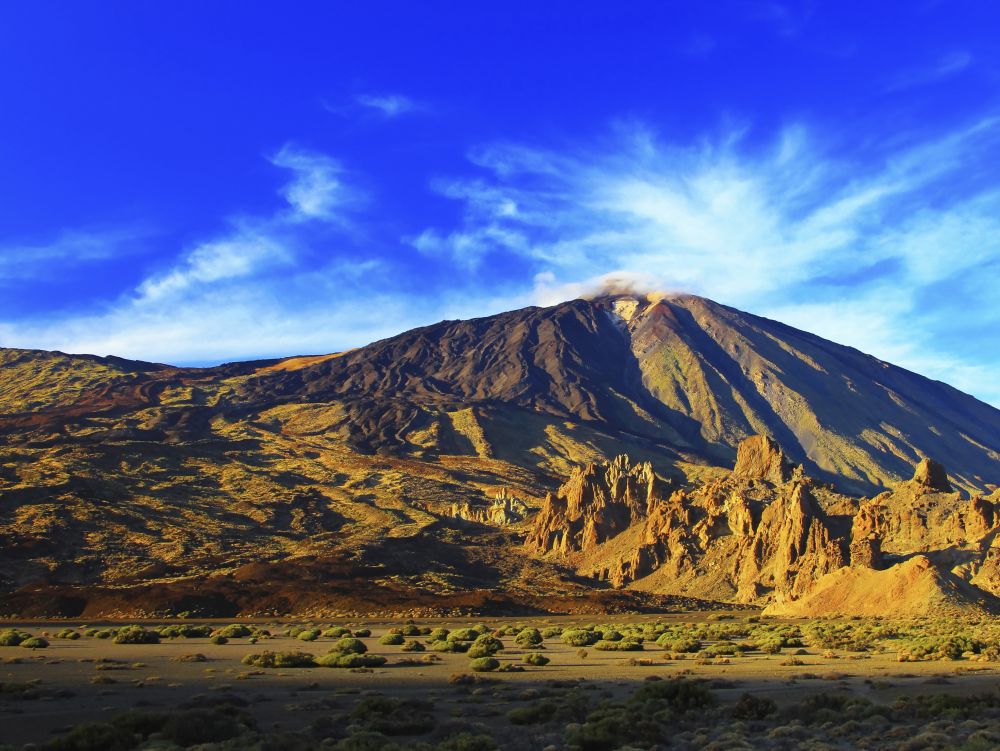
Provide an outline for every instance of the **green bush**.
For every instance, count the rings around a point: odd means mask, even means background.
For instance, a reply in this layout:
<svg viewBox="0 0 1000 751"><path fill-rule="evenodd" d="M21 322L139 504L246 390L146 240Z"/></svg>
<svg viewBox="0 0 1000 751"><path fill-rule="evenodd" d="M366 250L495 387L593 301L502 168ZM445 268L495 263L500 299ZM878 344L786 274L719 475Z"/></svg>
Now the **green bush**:
<svg viewBox="0 0 1000 751"><path fill-rule="evenodd" d="M307 642L316 641L320 636L322 632L318 629L315 628L311 629L306 629L298 633L296 637L299 640Z"/></svg>
<svg viewBox="0 0 1000 751"><path fill-rule="evenodd" d="M551 701L543 701L530 704L526 706L513 709L507 713L507 718L513 725L525 725L540 724L548 722L554 718L558 707Z"/></svg>
<svg viewBox="0 0 1000 751"><path fill-rule="evenodd" d="M470 642L475 640L482 634L479 630L471 628L462 628L451 631L446 638L450 641L468 641Z"/></svg>
<svg viewBox="0 0 1000 751"><path fill-rule="evenodd" d="M601 639L604 641L619 641L623 639L623 634L615 629L609 629L601 632Z"/></svg>
<svg viewBox="0 0 1000 751"><path fill-rule="evenodd" d="M88 723L77 727L66 734L50 741L43 746L44 751L129 751L136 747L136 740L133 733L106 723Z"/></svg>
<svg viewBox="0 0 1000 751"><path fill-rule="evenodd" d="M207 625L183 624L178 627L179 635L184 638L206 638L211 636L212 632L212 628Z"/></svg>
<svg viewBox="0 0 1000 751"><path fill-rule="evenodd" d="M261 653L248 654L241 660L244 665L266 668L295 668L316 667L316 660L314 655L301 652L287 652L277 653L269 651Z"/></svg>
<svg viewBox="0 0 1000 751"><path fill-rule="evenodd" d="M14 629L8 629L0 632L0 647L5 646L18 646L27 639L31 638L31 634Z"/></svg>
<svg viewBox="0 0 1000 751"><path fill-rule="evenodd" d="M637 641L623 639L619 641L608 641L602 640L597 642L593 645L594 649L601 651L643 651L643 645Z"/></svg>
<svg viewBox="0 0 1000 751"><path fill-rule="evenodd" d="M500 661L493 657L486 656L471 660L469 666L470 669L475 672L489 672L497 670L500 666Z"/></svg>
<svg viewBox="0 0 1000 751"><path fill-rule="evenodd" d="M733 709L732 715L735 719L742 720L762 720L776 712L776 703L767 697L757 697L749 693L744 693Z"/></svg>
<svg viewBox="0 0 1000 751"><path fill-rule="evenodd" d="M329 650L330 653L337 652L344 654L363 654L367 652L368 648L360 639L349 637L343 637L333 644Z"/></svg>
<svg viewBox="0 0 1000 751"><path fill-rule="evenodd" d="M450 737L437 745L434 751L496 751L497 745L493 738L487 735L464 732Z"/></svg>
<svg viewBox="0 0 1000 751"><path fill-rule="evenodd" d="M428 641L446 640L450 633L448 629L443 627L439 627L432 630L428 636Z"/></svg>
<svg viewBox="0 0 1000 751"><path fill-rule="evenodd" d="M227 637L220 635L211 636L210 643L217 645L222 645L226 644L230 641Z"/></svg>
<svg viewBox="0 0 1000 751"><path fill-rule="evenodd" d="M702 649L702 642L696 639L690 637L672 638L670 634L665 634L657 640L657 643L676 653L696 653Z"/></svg>
<svg viewBox="0 0 1000 751"><path fill-rule="evenodd" d="M353 635L356 637L361 638L370 637L372 632L371 633L371 629L363 628L354 630Z"/></svg>
<svg viewBox="0 0 1000 751"><path fill-rule="evenodd" d="M249 626L242 624L231 624L215 631L211 634L225 637L228 639L243 638L251 636L254 632Z"/></svg>
<svg viewBox="0 0 1000 751"><path fill-rule="evenodd" d="M160 637L158 632L146 629L138 625L129 625L119 629L112 640L116 644L152 644L159 643Z"/></svg>
<svg viewBox="0 0 1000 751"><path fill-rule="evenodd" d="M421 628L413 624L409 624L402 627L401 632L404 636L416 636L421 635Z"/></svg>
<svg viewBox="0 0 1000 751"><path fill-rule="evenodd" d="M522 648L536 648L543 643L543 636L537 628L526 628L517 633L514 639L515 644Z"/></svg>
<svg viewBox="0 0 1000 751"><path fill-rule="evenodd" d="M570 646L579 647L591 646L599 640L598 634L588 630L575 629L562 632L561 636L563 643Z"/></svg>
<svg viewBox="0 0 1000 751"><path fill-rule="evenodd" d="M402 736L423 735L434 729L435 723L432 704L425 701L377 696L362 699L353 709L349 716L350 722L366 730L392 736Z"/></svg>
<svg viewBox="0 0 1000 751"><path fill-rule="evenodd" d="M541 631L541 636L545 639L551 638L559 636L563 633L563 627L549 627Z"/></svg>
<svg viewBox="0 0 1000 751"><path fill-rule="evenodd" d="M417 640L408 640L401 646L401 651L408 652L422 652L426 650L426 648L424 644Z"/></svg>
<svg viewBox="0 0 1000 751"><path fill-rule="evenodd" d="M488 635L480 635L472 644L468 650L469 658L489 657L504 649L503 643L495 637Z"/></svg>
<svg viewBox="0 0 1000 751"><path fill-rule="evenodd" d="M440 652L463 653L468 651L470 647L470 643L466 642L447 640L439 640L433 642L429 645L429 649L436 652Z"/></svg>
<svg viewBox="0 0 1000 751"><path fill-rule="evenodd" d="M33 649L43 649L49 647L49 643L48 640L40 636L31 637L21 642L19 646L23 648Z"/></svg>
<svg viewBox="0 0 1000 751"><path fill-rule="evenodd" d="M406 640L402 633L398 633L389 632L381 637L379 641L381 645L400 645L404 644Z"/></svg>
<svg viewBox="0 0 1000 751"><path fill-rule="evenodd" d="M321 632L321 635L326 638L339 638L345 636L353 636L351 630L344 627L337 626L335 627L327 628Z"/></svg>
<svg viewBox="0 0 1000 751"><path fill-rule="evenodd" d="M543 666L550 663L550 659L544 655L537 653L528 653L523 657L523 661L528 664L535 666Z"/></svg>
<svg viewBox="0 0 1000 751"><path fill-rule="evenodd" d="M387 662L386 658L378 655L352 653L332 652L315 659L316 665L323 667L348 668L378 667L383 665Z"/></svg>
<svg viewBox="0 0 1000 751"><path fill-rule="evenodd" d="M56 638L64 639L69 640L78 640L81 638L81 634L76 630L67 628L59 632L56 636Z"/></svg>

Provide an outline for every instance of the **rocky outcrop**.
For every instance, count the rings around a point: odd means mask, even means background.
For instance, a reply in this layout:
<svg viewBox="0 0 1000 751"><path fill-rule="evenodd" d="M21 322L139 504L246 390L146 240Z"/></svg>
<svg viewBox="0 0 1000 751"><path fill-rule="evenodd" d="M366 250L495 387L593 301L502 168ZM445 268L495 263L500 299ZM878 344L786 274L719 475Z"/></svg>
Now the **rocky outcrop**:
<svg viewBox="0 0 1000 751"><path fill-rule="evenodd" d="M554 494L534 520L526 543L533 551L565 557L578 571L619 587L633 586L660 593L691 594L757 604L781 603L786 612L798 612L797 602L820 603L813 595L820 586L869 587L881 582L895 590L909 581L928 596L973 597L977 587L984 600L1000 592L1000 548L997 543L1000 514L992 498L964 499L950 488L944 467L925 459L916 468L914 479L869 500L855 500L834 493L805 476L800 467L792 467L773 438L753 436L740 443L733 472L665 495L664 486L647 463L633 466L626 456L607 464L582 467ZM858 592L830 595L838 607L861 608ZM900 563L924 552L920 563L899 568ZM906 605L920 612L923 604Z"/></svg>
<svg viewBox="0 0 1000 751"><path fill-rule="evenodd" d="M917 464L911 483L928 491L941 492L952 492L953 488L950 483L944 466L930 458L924 458Z"/></svg>
<svg viewBox="0 0 1000 751"><path fill-rule="evenodd" d="M450 508L450 516L472 522L493 526L502 527L517 523L524 519L528 511L528 506L524 501L512 495L507 488L502 488L493 497L492 502L487 506L474 506L468 502L461 504L452 504Z"/></svg>
<svg viewBox="0 0 1000 751"><path fill-rule="evenodd" d="M745 439L738 445L736 462L733 472L734 476L747 479L758 479L767 480L777 485L787 481L792 477L793 467L785 456L777 442L768 436L756 435Z"/></svg>
<svg viewBox="0 0 1000 751"><path fill-rule="evenodd" d="M627 529L631 524L645 517L649 508L661 495L664 484L656 475L648 462L634 465L626 455L620 455L608 464L589 464L573 473L556 493L549 493L526 540L527 547L540 553L553 552L565 553L590 550Z"/></svg>

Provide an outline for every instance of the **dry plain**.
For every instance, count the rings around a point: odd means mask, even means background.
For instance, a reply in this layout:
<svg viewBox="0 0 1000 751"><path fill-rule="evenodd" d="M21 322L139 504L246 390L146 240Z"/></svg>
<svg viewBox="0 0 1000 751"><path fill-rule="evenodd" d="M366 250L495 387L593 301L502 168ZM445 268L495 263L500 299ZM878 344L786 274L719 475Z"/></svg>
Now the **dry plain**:
<svg viewBox="0 0 1000 751"><path fill-rule="evenodd" d="M0 748L72 749L283 748L387 749L421 747L456 751L481 749L748 748L942 748L985 749L1000 745L1000 664L997 660L996 622L763 619L746 613L593 618L569 617L364 623L186 622L190 636L175 635L180 624L148 623L123 633L146 634L173 624L156 643L115 643L125 624L7 623L0 630L44 637L46 648L0 647ZM305 653L319 659L336 650L365 657L353 667L299 667L246 664L248 655ZM501 669L476 672L470 655L494 651L498 639L503 648L493 654ZM528 654L544 655L547 664L526 664ZM225 643L206 634L235 633ZM486 656L476 667L495 667Z"/></svg>

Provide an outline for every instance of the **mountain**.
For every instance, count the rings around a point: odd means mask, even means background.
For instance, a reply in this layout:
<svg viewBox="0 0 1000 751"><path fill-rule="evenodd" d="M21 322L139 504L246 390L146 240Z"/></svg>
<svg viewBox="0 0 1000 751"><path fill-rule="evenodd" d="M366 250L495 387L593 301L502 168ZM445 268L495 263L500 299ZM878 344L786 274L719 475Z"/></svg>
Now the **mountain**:
<svg viewBox="0 0 1000 751"><path fill-rule="evenodd" d="M652 485L692 491L730 476L741 440L761 433L777 441L797 477L814 477L810 495L851 505L841 493L872 494L903 484L922 457L940 459L956 489L981 496L1000 483L1000 411L948 386L789 327L693 296L614 295L465 321L445 321L343 353L192 368L50 352L0 349L0 612L85 614L335 612L527 608L580 610L652 606L683 597L732 600L740 586L653 587L659 562L641 577L599 578L573 557L523 545L555 492L581 468L626 453L636 465L647 463ZM620 521L626 537L648 521L636 514ZM783 584L744 601L762 602L781 593ZM842 529L832 529L828 542L843 538Z"/></svg>

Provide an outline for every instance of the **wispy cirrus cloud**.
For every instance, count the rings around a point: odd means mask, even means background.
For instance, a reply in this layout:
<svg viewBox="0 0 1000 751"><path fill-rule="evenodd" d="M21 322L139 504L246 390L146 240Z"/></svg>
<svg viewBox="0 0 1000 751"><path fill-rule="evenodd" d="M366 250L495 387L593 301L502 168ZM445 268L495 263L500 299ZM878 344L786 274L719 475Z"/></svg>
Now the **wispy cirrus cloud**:
<svg viewBox="0 0 1000 751"><path fill-rule="evenodd" d="M47 278L57 274L63 274L69 269L138 253L142 239L147 233L139 229L89 230L76 229L58 233L55 237L42 241L11 243L0 246L0 283Z"/></svg>
<svg viewBox="0 0 1000 751"><path fill-rule="evenodd" d="M892 77L885 86L886 91L896 92L936 83L952 77L969 68L973 61L973 56L968 51L958 50L946 54L940 57L931 64L904 70Z"/></svg>
<svg viewBox="0 0 1000 751"><path fill-rule="evenodd" d="M375 111L385 118L395 118L405 114L417 112L423 109L422 105L409 97L399 94L361 94L354 99L359 106Z"/></svg>

